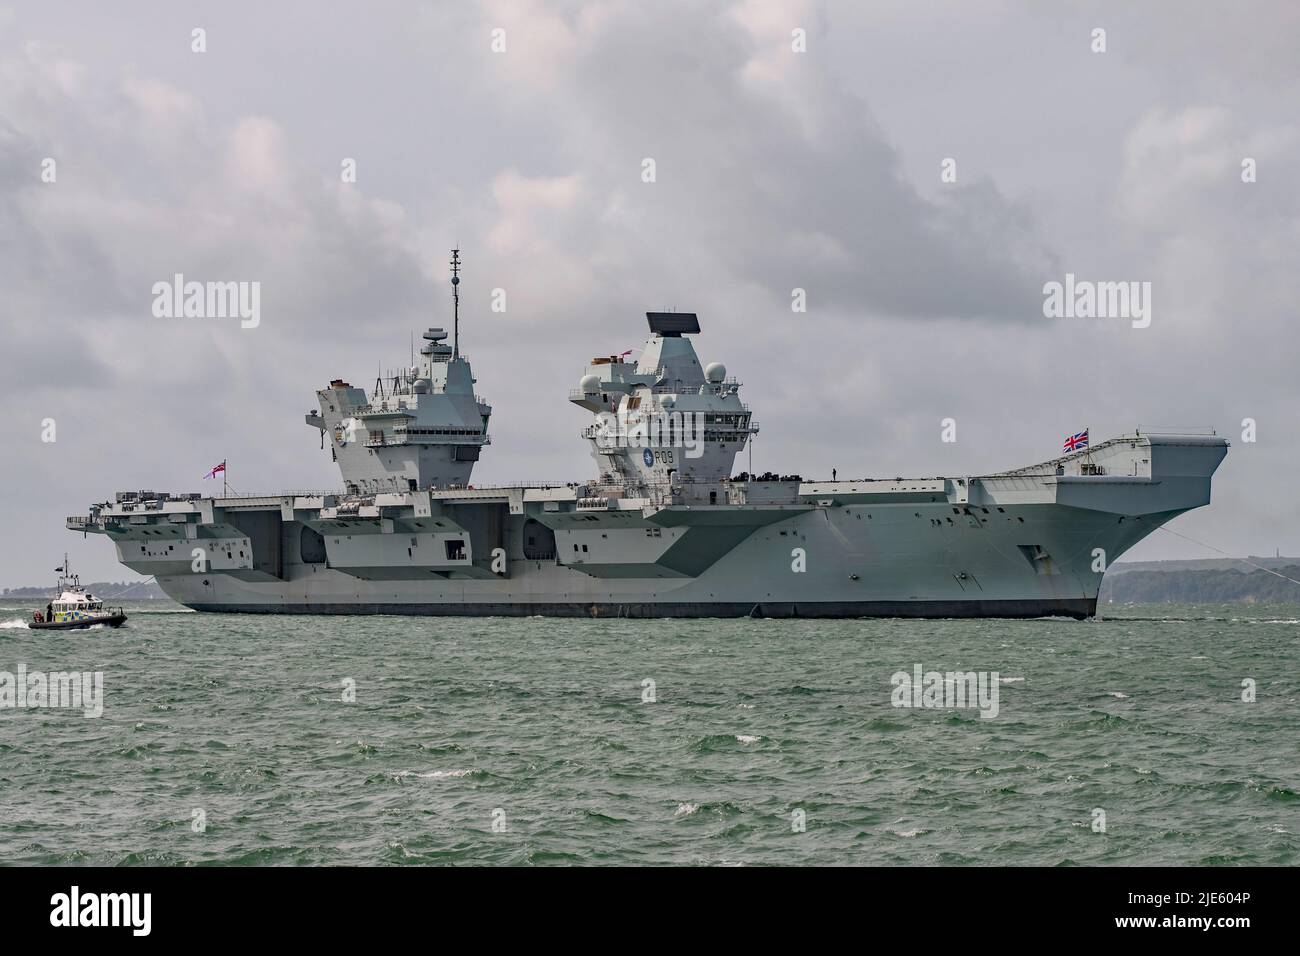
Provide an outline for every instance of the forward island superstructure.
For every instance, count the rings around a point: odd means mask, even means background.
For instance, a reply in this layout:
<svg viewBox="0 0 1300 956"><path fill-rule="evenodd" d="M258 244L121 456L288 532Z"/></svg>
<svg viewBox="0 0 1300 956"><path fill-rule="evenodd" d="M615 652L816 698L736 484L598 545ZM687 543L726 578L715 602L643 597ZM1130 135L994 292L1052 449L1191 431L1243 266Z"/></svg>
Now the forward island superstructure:
<svg viewBox="0 0 1300 956"><path fill-rule="evenodd" d="M367 392L338 379L316 393L319 408L305 416L337 461L344 485L337 492L231 497L124 492L66 523L71 530L108 535L124 565L150 576L176 601L202 611L316 614L551 615L628 617L1091 616L1105 567L1160 525L1210 501L1211 476L1227 452L1227 441L1212 434L1130 434L1030 467L988 475L908 479L806 480L797 475L732 476L737 457L760 428L722 363L701 364L690 337L701 333L694 313L646 313L650 334L635 364L625 354L593 358L568 400L593 416L581 436L590 442L596 477L555 486L471 486L472 468L489 441L490 404L477 395L469 361L460 353L458 296L452 345L441 328L424 333L420 361ZM459 293L459 253L453 252L453 288Z"/></svg>

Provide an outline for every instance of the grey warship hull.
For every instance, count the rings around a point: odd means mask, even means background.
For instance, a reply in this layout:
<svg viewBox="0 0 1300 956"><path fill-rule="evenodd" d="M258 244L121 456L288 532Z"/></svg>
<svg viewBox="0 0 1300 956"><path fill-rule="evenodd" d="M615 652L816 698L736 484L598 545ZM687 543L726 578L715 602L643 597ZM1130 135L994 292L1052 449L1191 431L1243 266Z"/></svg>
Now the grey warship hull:
<svg viewBox="0 0 1300 956"><path fill-rule="evenodd" d="M150 510L112 506L89 518L69 518L70 529L107 534L124 565L151 576L179 603L204 611L310 614L524 615L620 617L1085 617L1093 614L1106 565L1177 514L1209 502L1211 475L1226 453L1226 441L1212 436L1132 435L1030 469L963 479L720 483L724 504L660 504L648 499L595 499L585 487L476 489L380 494L356 503L341 494L161 501Z"/></svg>
<svg viewBox="0 0 1300 956"><path fill-rule="evenodd" d="M730 476L736 457L760 429L721 362L701 364L688 337L701 331L693 313L647 313L651 334L635 363L622 354L594 358L568 400L596 420L580 433L590 444L599 477L561 486L474 488L469 474L489 440L490 405L475 393L469 362L459 351L459 251L452 252L457 338L438 328L425 332L420 362L367 392L338 379L316 393L320 409L305 416L343 473L341 491L240 497L123 492L66 523L71 530L107 535L124 565L155 580L177 602L202 611L310 614L527 615L630 617L1090 616L1107 565L1174 516L1209 503L1211 478L1228 446L1214 435L1125 435L1028 468L981 476L810 481L794 475Z"/></svg>

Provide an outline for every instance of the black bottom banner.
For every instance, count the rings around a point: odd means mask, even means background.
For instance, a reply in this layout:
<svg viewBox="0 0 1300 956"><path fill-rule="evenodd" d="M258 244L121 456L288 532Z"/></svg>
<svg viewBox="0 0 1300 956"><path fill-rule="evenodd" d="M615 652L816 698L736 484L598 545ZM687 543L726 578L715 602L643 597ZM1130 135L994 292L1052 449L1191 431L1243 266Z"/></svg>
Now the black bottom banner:
<svg viewBox="0 0 1300 956"><path fill-rule="evenodd" d="M1287 909L1294 872L1282 869L554 869L387 868L0 869L0 909L10 942L32 936L77 936L76 943L104 940L237 942L256 939L260 945L374 941L388 929L437 934L455 928L535 934L543 926L563 927L585 934L652 935L660 941L678 924L695 934L716 927L733 944L746 934L769 933L774 922L796 931L886 939L902 931L919 946L928 932L946 949L992 934L992 939L1042 929L1054 943L1104 937L1184 941L1198 939L1229 946L1240 940L1280 937L1293 920Z"/></svg>

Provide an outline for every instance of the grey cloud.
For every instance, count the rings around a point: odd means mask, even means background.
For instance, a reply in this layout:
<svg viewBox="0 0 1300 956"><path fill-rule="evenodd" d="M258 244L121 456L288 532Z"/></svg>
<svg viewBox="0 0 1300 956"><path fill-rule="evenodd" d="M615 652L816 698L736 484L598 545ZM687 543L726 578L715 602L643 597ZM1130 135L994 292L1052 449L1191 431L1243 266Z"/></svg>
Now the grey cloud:
<svg viewBox="0 0 1300 956"><path fill-rule="evenodd" d="M1042 277L1053 257L1035 237L1030 211L1007 201L990 181L950 187L941 200L923 198L900 174L898 154L872 119L869 104L844 90L823 63L788 51L788 38L762 46L724 13L703 17L682 6L673 17L646 6L622 5L580 37L558 92L568 109L560 130L578 137L573 169L602 192L622 193L634 215L626 226L659 239L657 250L615 234L636 257L627 272L661 269L687 255L704 257L722 282L762 284L775 300L788 303L791 287L813 287L822 304L860 314L874 312L909 318L968 317L1022 320L1040 315ZM787 59L774 68L788 71L789 89L779 91L746 80L752 61L774 53ZM658 182L648 186L636 181L643 155L656 159ZM609 234L592 229L590 245L607 248Z"/></svg>

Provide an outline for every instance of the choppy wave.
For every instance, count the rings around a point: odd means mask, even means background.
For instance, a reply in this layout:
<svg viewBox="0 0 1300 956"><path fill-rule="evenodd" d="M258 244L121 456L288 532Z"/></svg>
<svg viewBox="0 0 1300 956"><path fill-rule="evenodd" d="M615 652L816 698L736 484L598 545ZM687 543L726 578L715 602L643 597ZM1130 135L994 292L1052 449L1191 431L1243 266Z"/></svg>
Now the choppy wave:
<svg viewBox="0 0 1300 956"><path fill-rule="evenodd" d="M28 632L22 608L7 614L0 665L105 671L104 715L8 710L0 721L7 796L0 837L8 863L100 865L467 864L891 864L1180 865L1218 859L1251 866L1300 864L1294 708L1300 689L1300 644L1288 630L1249 625L1300 621L1296 608L1142 608L1091 626L1071 621L669 621L264 617L139 609L121 636ZM893 708L889 675L918 661L938 671L985 669L1007 675L998 713ZM1211 656L1270 683L1254 704L1239 704L1219 668L1197 658ZM1124 807L1124 839L1096 839L1087 812L1094 805ZM205 808L210 826L201 841L189 829L191 808ZM97 823L85 831L59 824L91 810ZM640 704L640 681L655 678L658 702ZM354 680L354 702L340 689Z"/></svg>
<svg viewBox="0 0 1300 956"><path fill-rule="evenodd" d="M905 838L912 838L929 832L926 828L920 827L913 827L915 828L890 830L894 835Z"/></svg>
<svg viewBox="0 0 1300 956"><path fill-rule="evenodd" d="M422 780L446 780L466 778L476 776L479 772L472 768L458 768L446 770L427 770L401 769L367 776L366 783L413 781ZM367 752L379 753L374 748L367 748Z"/></svg>

